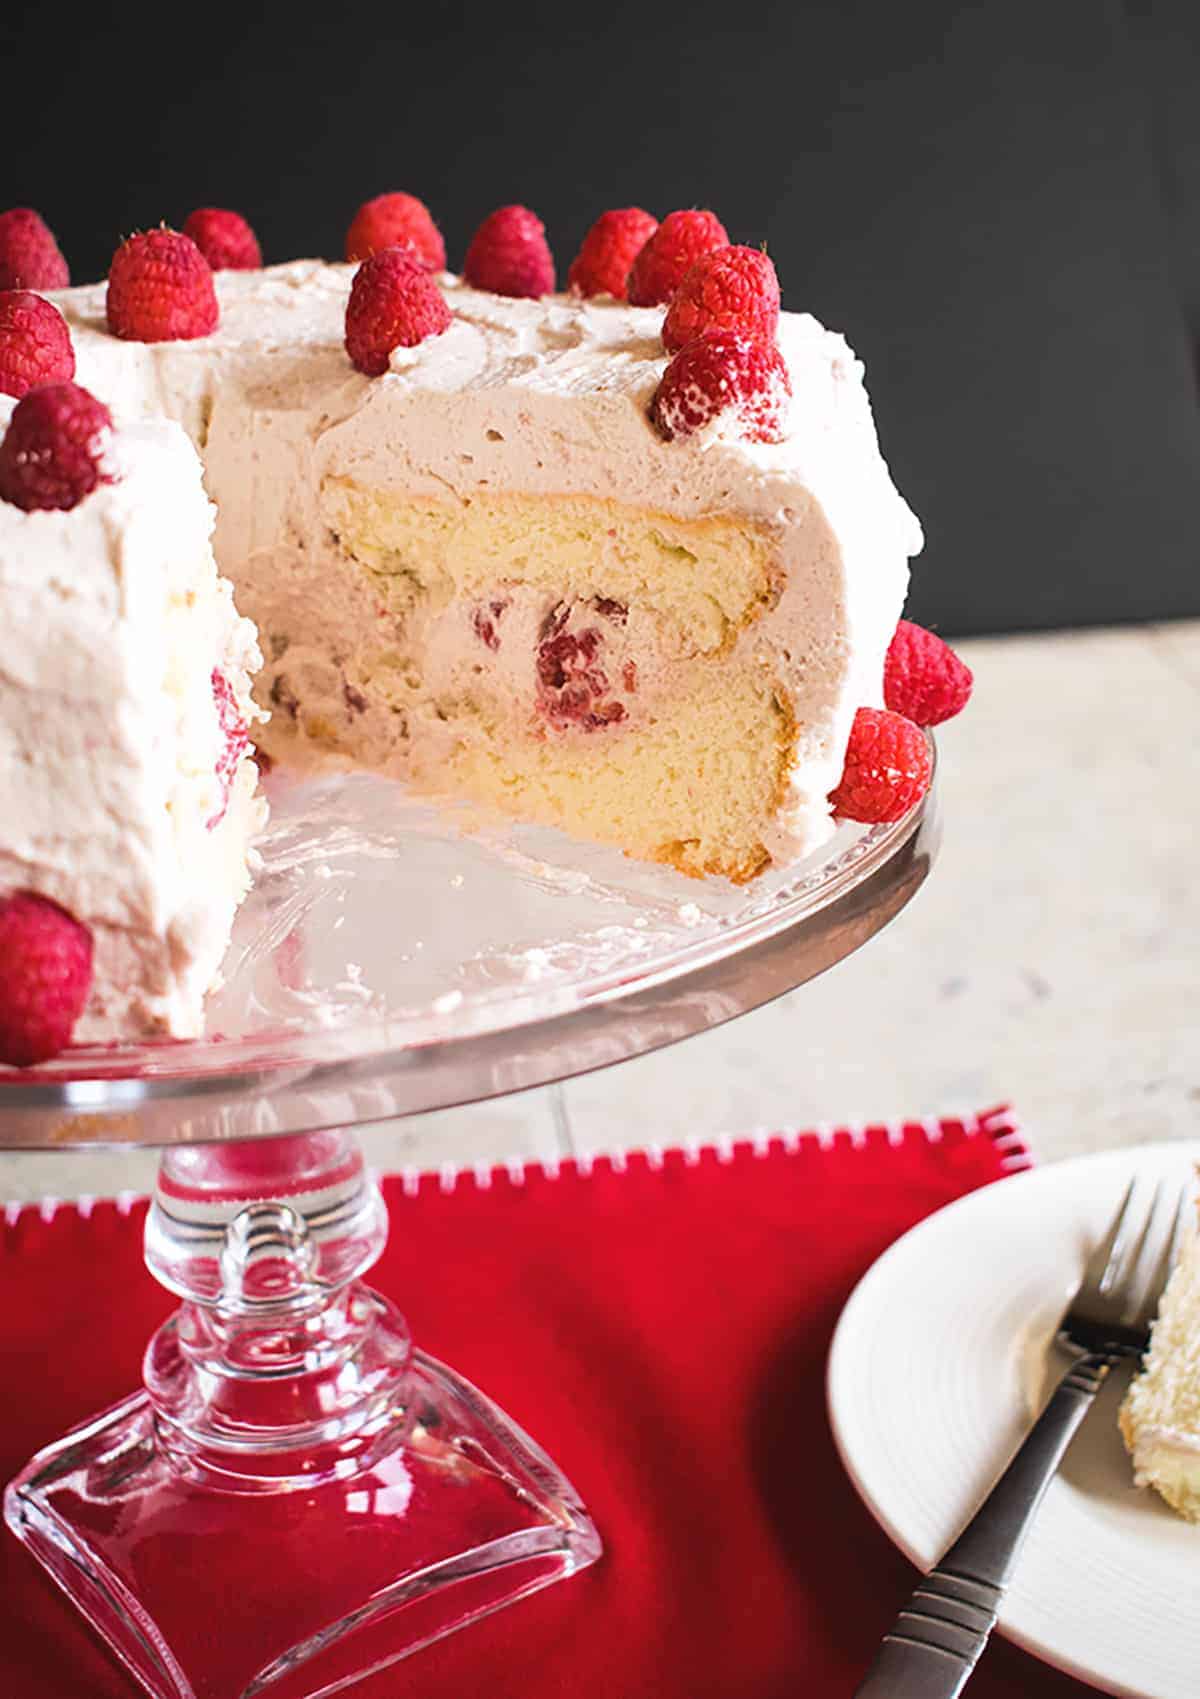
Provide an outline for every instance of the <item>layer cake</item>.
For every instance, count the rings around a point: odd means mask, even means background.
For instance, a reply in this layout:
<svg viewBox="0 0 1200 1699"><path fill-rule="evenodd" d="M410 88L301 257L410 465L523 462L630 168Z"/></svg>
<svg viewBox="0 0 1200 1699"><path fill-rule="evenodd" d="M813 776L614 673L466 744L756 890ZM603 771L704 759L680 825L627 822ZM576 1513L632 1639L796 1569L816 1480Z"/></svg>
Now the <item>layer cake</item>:
<svg viewBox="0 0 1200 1699"><path fill-rule="evenodd" d="M290 767L361 766L391 774L426 793L463 797L697 874L743 880L812 851L832 830L829 805L856 707L880 703L883 657L899 616L920 531L882 462L858 360L810 315L783 314L778 335L794 393L785 441L662 440L649 420L650 403L666 366L661 311L606 300L510 299L471 289L449 273L438 277L453 319L445 333L394 353L383 377L366 378L348 362L342 338L353 267L304 260L253 272L218 272L219 329L192 342L128 343L107 331L104 285L52 294L72 330L79 380L125 418L165 416L180 423L197 446L216 511L215 556L259 632L265 661L254 691L269 720L254 733L263 752Z"/></svg>

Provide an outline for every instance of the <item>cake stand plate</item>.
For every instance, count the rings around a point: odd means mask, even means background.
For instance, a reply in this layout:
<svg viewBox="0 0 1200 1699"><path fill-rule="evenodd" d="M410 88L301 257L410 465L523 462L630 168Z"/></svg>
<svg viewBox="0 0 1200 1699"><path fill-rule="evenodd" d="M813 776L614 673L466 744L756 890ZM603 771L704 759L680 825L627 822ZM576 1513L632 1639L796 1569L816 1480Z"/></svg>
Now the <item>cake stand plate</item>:
<svg viewBox="0 0 1200 1699"><path fill-rule="evenodd" d="M369 1122L499 1095L608 1065L717 1025L797 986L858 948L904 906L927 876L938 838L934 796L892 826L842 829L818 857L742 889L693 881L540 831L488 826L414 804L384 780L357 776L275 786L262 868L241 911L202 1041L72 1050L35 1072L0 1071L0 1149L143 1143L165 1147L146 1229L147 1266L183 1303L148 1345L143 1391L44 1448L6 1490L5 1519L155 1699L318 1699L597 1559L601 1541L569 1481L532 1439L462 1376L413 1348L400 1312L361 1281L386 1240L385 1209L350 1129Z"/></svg>

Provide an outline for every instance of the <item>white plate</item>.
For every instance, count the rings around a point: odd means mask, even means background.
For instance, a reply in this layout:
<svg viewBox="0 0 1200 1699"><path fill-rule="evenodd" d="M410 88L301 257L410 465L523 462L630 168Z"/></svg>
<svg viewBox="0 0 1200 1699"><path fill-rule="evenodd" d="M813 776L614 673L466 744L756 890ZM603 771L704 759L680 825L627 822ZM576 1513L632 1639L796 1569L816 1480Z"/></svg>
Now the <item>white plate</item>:
<svg viewBox="0 0 1200 1699"><path fill-rule="evenodd" d="M921 1223L887 1251L860 1281L839 1322L829 1362L828 1389L832 1426L844 1464L870 1510L897 1545L922 1571L936 1563L1015 1448L1064 1364L1051 1345L1054 1326L1079 1275L1087 1247L1103 1234L1131 1174L1187 1176L1200 1145L1173 1144L1124 1149L1023 1173L971 1194ZM1151 1491L1136 1489L1116 1424L1116 1412L1128 1381L1128 1371L1112 1376L1067 1455L1031 1530L999 1618L1003 1632L1037 1656L1114 1694L1143 1699L1196 1699L1200 1689L1200 1528L1178 1519Z"/></svg>

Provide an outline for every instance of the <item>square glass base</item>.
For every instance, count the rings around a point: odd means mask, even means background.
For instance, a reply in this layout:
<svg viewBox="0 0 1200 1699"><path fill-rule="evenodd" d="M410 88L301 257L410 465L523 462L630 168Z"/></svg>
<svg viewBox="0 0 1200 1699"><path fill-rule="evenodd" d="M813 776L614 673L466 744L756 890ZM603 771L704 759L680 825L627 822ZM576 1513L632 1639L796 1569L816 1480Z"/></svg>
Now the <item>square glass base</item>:
<svg viewBox="0 0 1200 1699"><path fill-rule="evenodd" d="M542 1451L498 1408L453 1371L415 1350L406 1369L403 1401L390 1410L367 1460L350 1459L315 1483L265 1478L251 1490L225 1491L183 1469L164 1443L164 1431L146 1394L135 1395L44 1450L7 1489L6 1520L155 1699L319 1699L466 1624L591 1563L601 1553L598 1537L571 1485Z"/></svg>

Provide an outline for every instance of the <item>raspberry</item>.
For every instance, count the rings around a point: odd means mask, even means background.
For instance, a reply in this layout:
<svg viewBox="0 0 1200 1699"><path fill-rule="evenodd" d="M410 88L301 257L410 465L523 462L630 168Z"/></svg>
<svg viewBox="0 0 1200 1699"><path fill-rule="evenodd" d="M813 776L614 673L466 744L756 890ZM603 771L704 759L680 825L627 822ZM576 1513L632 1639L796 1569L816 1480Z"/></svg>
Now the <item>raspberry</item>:
<svg viewBox="0 0 1200 1699"><path fill-rule="evenodd" d="M574 630L568 629L576 615L586 619L588 603L574 606L560 601L542 622L535 664L540 707L552 724L562 727L573 724L588 732L620 722L627 716L624 704L609 698L610 682L600 662L605 639L595 624ZM599 610L599 599L589 605ZM623 605L610 603L613 609Z"/></svg>
<svg viewBox="0 0 1200 1699"><path fill-rule="evenodd" d="M19 398L36 384L71 380L75 370L75 357L67 325L60 312L39 294L23 290L0 291L0 392Z"/></svg>
<svg viewBox="0 0 1200 1699"><path fill-rule="evenodd" d="M0 897L0 1063L23 1067L50 1059L69 1043L74 1025L84 1008L91 989L93 944L90 931L56 903L31 892L18 891Z"/></svg>
<svg viewBox="0 0 1200 1699"><path fill-rule="evenodd" d="M765 253L743 246L726 246L702 256L687 271L669 306L662 332L664 346L673 353L700 335L716 331L735 332L769 341L775 338L780 312L780 290L775 268Z"/></svg>
<svg viewBox="0 0 1200 1699"><path fill-rule="evenodd" d="M0 498L26 511L73 508L98 485L115 481L103 463L113 423L107 408L84 389L71 382L40 385L30 390L14 407L6 434L0 444Z"/></svg>
<svg viewBox="0 0 1200 1699"><path fill-rule="evenodd" d="M107 294L108 328L121 339L149 342L192 339L210 334L217 327L219 312L211 268L192 238L165 227L131 236L116 251L110 269Z"/></svg>
<svg viewBox="0 0 1200 1699"><path fill-rule="evenodd" d="M249 746L248 725L237 705L232 688L226 676L218 669L214 668L211 675L211 682L219 726L223 739L223 747L216 766L216 776L221 794L221 804L218 810L206 823L207 830L212 830L219 824L227 811L230 794L241 761Z"/></svg>
<svg viewBox="0 0 1200 1699"><path fill-rule="evenodd" d="M835 816L864 823L885 823L900 819L923 797L930 783L932 761L927 739L921 729L898 713L861 707L856 713L847 748L842 776L829 800Z"/></svg>
<svg viewBox="0 0 1200 1699"><path fill-rule="evenodd" d="M446 251L443 237L424 203L412 195L400 191L380 195L364 203L357 212L346 236L345 259L351 262L364 260L385 248L410 244L426 270L441 272L446 268Z"/></svg>
<svg viewBox="0 0 1200 1699"><path fill-rule="evenodd" d="M721 438L737 437L748 441L775 442L784 439L791 384L786 365L775 344L737 334L720 333L699 337L676 354L666 368L653 401L650 414L663 435L669 439L704 431Z"/></svg>
<svg viewBox="0 0 1200 1699"><path fill-rule="evenodd" d="M606 211L593 223L568 271L567 283L570 294L586 297L609 295L619 300L625 300L628 274L633 261L641 249L658 228L657 219L640 208L631 207Z"/></svg>
<svg viewBox="0 0 1200 1699"><path fill-rule="evenodd" d="M552 293L555 286L554 262L544 235L544 225L530 209L517 205L500 207L488 216L475 232L464 260L464 277L472 287L511 297L533 298Z"/></svg>
<svg viewBox="0 0 1200 1699"><path fill-rule="evenodd" d="M973 683L972 672L942 640L923 627L902 619L898 625L887 654L884 671L884 696L887 707L923 727L936 725L957 715L969 700Z"/></svg>
<svg viewBox="0 0 1200 1699"><path fill-rule="evenodd" d="M194 242L212 270L256 270L262 267L261 249L254 231L243 215L231 210L204 206L190 213L183 227L183 234Z"/></svg>
<svg viewBox="0 0 1200 1699"><path fill-rule="evenodd" d="M391 351L398 346L413 347L427 338L442 334L451 323L451 313L438 287L407 247L385 248L362 263L353 280L345 318L345 346L355 368L372 377L387 371Z"/></svg>
<svg viewBox="0 0 1200 1699"><path fill-rule="evenodd" d="M472 627L477 638L492 652L498 652L501 645L500 623L510 604L510 598L493 598L485 604L478 604L472 613Z"/></svg>
<svg viewBox="0 0 1200 1699"><path fill-rule="evenodd" d="M692 264L705 254L729 244L728 233L714 213L703 210L682 210L669 213L636 256L628 274L627 297L632 306L650 306L669 303Z"/></svg>
<svg viewBox="0 0 1200 1699"><path fill-rule="evenodd" d="M68 268L52 233L36 211L19 206L0 213L0 290L52 290L67 287L70 280Z"/></svg>

